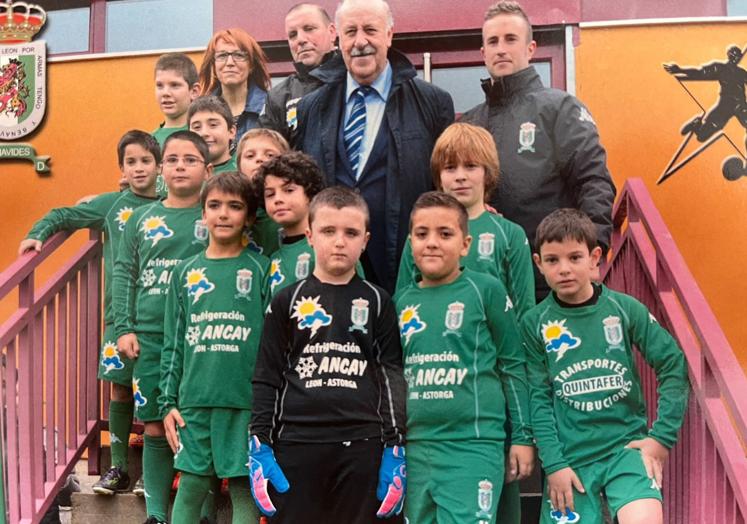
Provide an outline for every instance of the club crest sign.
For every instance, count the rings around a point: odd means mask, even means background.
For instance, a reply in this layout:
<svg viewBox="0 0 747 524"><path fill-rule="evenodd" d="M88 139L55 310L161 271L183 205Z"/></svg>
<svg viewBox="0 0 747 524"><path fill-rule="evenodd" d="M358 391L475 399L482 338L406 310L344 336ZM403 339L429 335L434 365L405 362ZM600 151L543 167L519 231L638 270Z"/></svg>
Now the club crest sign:
<svg viewBox="0 0 747 524"><path fill-rule="evenodd" d="M42 27L46 20L46 12L36 4L6 1L0 3L0 140L13 140L28 135L38 127L44 116L46 104L46 49L44 41L31 42L32 38Z"/></svg>

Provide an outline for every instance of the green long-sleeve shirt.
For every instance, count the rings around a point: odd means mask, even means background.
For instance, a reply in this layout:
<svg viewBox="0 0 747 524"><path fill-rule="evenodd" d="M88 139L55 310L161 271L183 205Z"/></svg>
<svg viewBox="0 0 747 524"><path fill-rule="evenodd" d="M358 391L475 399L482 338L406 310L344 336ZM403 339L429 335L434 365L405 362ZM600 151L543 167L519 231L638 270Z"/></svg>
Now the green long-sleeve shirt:
<svg viewBox="0 0 747 524"><path fill-rule="evenodd" d="M526 235L520 226L500 216L484 211L479 217L469 220L469 231L472 241L468 254L461 259L461 264L467 268L492 275L500 280L506 289L514 305L516 317L520 319L535 303L534 276L530 247ZM397 291L419 280L419 272L414 262L411 245L408 238L402 254L396 286Z"/></svg>
<svg viewBox="0 0 747 524"><path fill-rule="evenodd" d="M408 384L407 416L408 440L455 440L482 439L502 441L506 438L504 426L507 405L510 418L513 444L532 444L524 356L510 299L500 281L489 275L465 269L453 283L435 287L421 288L416 285L408 286L395 296L404 358L405 378Z"/></svg>
<svg viewBox="0 0 747 524"><path fill-rule="evenodd" d="M172 270L183 260L201 251L206 247L208 232L201 218L201 208L197 206L188 208L169 208L159 201L134 211L123 232L114 268L113 305L115 332L117 337L130 333L144 333L163 335L165 301Z"/></svg>
<svg viewBox="0 0 747 524"><path fill-rule="evenodd" d="M579 307L562 307L551 294L527 314L521 324L527 357L527 370L531 391L532 425L543 467L548 474L566 467L579 467L603 458L634 440L650 436L669 448L675 444L687 404L688 389L687 370L684 356L671 336L648 311L646 307L631 297L603 287L596 304ZM646 406L632 350L634 344L655 371L659 382L657 418L649 431L647 424Z"/></svg>
<svg viewBox="0 0 747 524"><path fill-rule="evenodd" d="M116 192L102 194L89 201L75 206L58 208L53 209L33 225L26 238L38 240L44 242L52 235L62 230L76 230L86 228L90 228L103 231L105 235L104 246L104 295L105 321L108 325L113 321L112 302L112 294L113 266L120 238L127 222L135 209L143 205L154 202L155 198L150 198L137 195L128 190Z"/></svg>
<svg viewBox="0 0 747 524"><path fill-rule="evenodd" d="M161 357L161 369L159 407L164 415L173 407L221 407L243 409L252 409L252 378L264 321L264 313L268 300L267 258L246 248L237 258L211 259L203 252L182 262L174 271L166 303L164 348Z"/></svg>

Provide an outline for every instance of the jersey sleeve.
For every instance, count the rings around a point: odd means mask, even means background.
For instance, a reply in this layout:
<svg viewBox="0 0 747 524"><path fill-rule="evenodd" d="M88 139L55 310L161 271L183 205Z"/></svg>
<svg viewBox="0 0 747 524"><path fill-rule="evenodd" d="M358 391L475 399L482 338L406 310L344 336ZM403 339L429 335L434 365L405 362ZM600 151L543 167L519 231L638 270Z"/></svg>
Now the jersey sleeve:
<svg viewBox="0 0 747 524"><path fill-rule="evenodd" d="M566 95L561 104L553 132L556 152L569 188L576 197L576 207L588 215L597 228L599 241L605 249L609 247L612 230L612 209L616 190L607 167L606 153L600 142L597 128L588 110L574 97Z"/></svg>
<svg viewBox="0 0 747 524"><path fill-rule="evenodd" d="M135 310L135 294L138 275L138 243L137 232L139 221L132 217L127 223L121 237L113 272L112 299L112 307L114 315L115 335L118 339L122 335L134 332Z"/></svg>
<svg viewBox="0 0 747 524"><path fill-rule="evenodd" d="M280 391L284 382L283 374L290 348L290 331L288 295L288 287L272 299L264 320L263 330L252 383L253 397L252 415L250 429L252 435L256 435L263 443L272 444L272 429L280 399Z"/></svg>
<svg viewBox="0 0 747 524"><path fill-rule="evenodd" d="M395 289L395 293L397 293L404 289L412 283L415 282L417 271L414 261L411 244L409 238L408 238L402 251Z"/></svg>
<svg viewBox="0 0 747 524"><path fill-rule="evenodd" d="M522 320L522 337L526 359L527 375L529 384L532 428L539 455L543 468L548 475L566 467L570 466L564 454L564 447L559 438L553 404L553 391L549 371L546 363L544 345L534 329L535 322L529 317Z"/></svg>
<svg viewBox="0 0 747 524"><path fill-rule="evenodd" d="M180 283L183 282L183 270L172 276L165 304L164 341L160 363L160 380L159 385L160 393L158 400L159 412L162 418L173 408L178 407L178 392L183 372L184 356L184 344L187 318Z"/></svg>
<svg viewBox="0 0 747 524"><path fill-rule="evenodd" d="M654 369L658 384L657 391L658 395L657 417L649 431L649 435L668 448L673 447L677 439L677 434L682 424L687 406L689 386L686 362L682 352L668 331L660 325L643 304L631 299L631 307L630 316L633 342L637 347L648 364Z"/></svg>
<svg viewBox="0 0 747 524"><path fill-rule="evenodd" d="M102 231L105 225L105 219L113 204L113 194L108 193L96 197L90 201L74 206L57 208L53 209L33 225L26 238L38 240L44 242L52 235L62 230L76 230L84 228L91 228Z"/></svg>
<svg viewBox="0 0 747 524"><path fill-rule="evenodd" d="M534 272L529 242L521 226L511 227L509 234L509 247L507 255L507 282L509 295L513 302L517 320L520 321L525 313L535 305L535 293Z"/></svg>
<svg viewBox="0 0 747 524"><path fill-rule="evenodd" d="M508 296L502 285L496 280L495 285L486 290L486 314L490 331L497 350L497 359L498 367L508 408L511 427L511 443L516 444L532 445L531 421L529 407L529 393L526 376L526 365L524 353L519 336L514 313L507 300Z"/></svg>
<svg viewBox="0 0 747 524"><path fill-rule="evenodd" d="M404 376L401 345L397 317L392 299L388 296L383 296L381 308L377 319L374 346L377 355L381 413L384 444L391 446L404 444L406 421L405 409L406 387Z"/></svg>

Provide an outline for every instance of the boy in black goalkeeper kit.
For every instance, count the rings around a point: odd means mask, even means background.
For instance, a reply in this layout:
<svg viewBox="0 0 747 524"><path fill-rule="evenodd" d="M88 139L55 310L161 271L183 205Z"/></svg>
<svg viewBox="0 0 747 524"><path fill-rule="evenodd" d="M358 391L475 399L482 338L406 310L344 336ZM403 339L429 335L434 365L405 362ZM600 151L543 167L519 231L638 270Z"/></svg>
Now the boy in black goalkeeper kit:
<svg viewBox="0 0 747 524"><path fill-rule="evenodd" d="M316 264L312 275L278 292L267 314L253 382L254 396L250 443L251 490L258 506L272 523L375 523L378 517L400 522L406 484L404 457L405 389L396 316L392 301L385 291L357 277L355 267L368 239L368 208L360 195L340 186L321 191L310 204L308 240L315 252Z"/></svg>
<svg viewBox="0 0 747 524"><path fill-rule="evenodd" d="M687 403L688 383L684 356L668 332L661 327L645 306L629 296L591 282L591 277L602 253L596 242L596 227L586 215L576 209L559 209L546 217L537 228L535 261L553 292L525 315L522 323L531 391L532 423L539 453L546 475L546 497L549 505L542 508L541 523L603 522L600 492L605 492L611 515L621 524L641 523L654 524L663 522L661 498L662 468L682 423ZM658 383L657 420L648 428L645 402L632 349L634 345L655 371Z"/></svg>
<svg viewBox="0 0 747 524"><path fill-rule="evenodd" d="M242 234L245 227L250 225L256 213L257 200L248 177L235 172L227 172L208 180L201 195L203 215L209 234L209 245L205 251L185 260L174 271L166 304L165 338L161 361L159 405L170 446L175 453L174 467L182 473L173 512L172 523L193 523L199 520L201 506L210 489L212 476L229 479L234 523L257 522L258 516L246 485L247 430L251 411L251 381L263 323L267 292L267 259L242 245Z"/></svg>

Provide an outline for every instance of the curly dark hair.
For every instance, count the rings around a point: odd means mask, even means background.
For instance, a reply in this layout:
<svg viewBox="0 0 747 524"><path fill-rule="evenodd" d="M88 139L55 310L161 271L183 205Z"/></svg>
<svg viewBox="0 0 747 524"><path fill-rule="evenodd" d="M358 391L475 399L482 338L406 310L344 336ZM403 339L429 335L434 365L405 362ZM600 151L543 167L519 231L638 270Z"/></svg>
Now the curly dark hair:
<svg viewBox="0 0 747 524"><path fill-rule="evenodd" d="M258 194L262 194L266 177L272 175L302 187L306 196L310 200L324 188L324 179L320 169L312 157L301 152L292 151L271 159L260 167L254 179Z"/></svg>

